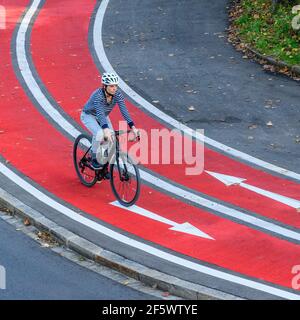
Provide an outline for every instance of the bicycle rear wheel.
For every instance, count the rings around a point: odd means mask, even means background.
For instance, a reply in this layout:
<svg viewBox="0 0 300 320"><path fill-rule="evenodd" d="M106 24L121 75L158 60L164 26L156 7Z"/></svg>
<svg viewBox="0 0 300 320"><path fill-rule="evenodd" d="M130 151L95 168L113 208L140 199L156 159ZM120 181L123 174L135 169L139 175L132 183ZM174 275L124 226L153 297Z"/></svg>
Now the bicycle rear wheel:
<svg viewBox="0 0 300 320"><path fill-rule="evenodd" d="M110 181L113 192L118 201L124 206L128 207L134 204L138 199L140 192L140 176L139 171L137 166L130 157L126 153L120 152L119 158L114 161L110 166L110 170L111 176Z"/></svg>
<svg viewBox="0 0 300 320"><path fill-rule="evenodd" d="M80 134L76 139L74 143L73 152L73 160L76 172L82 184L88 187L92 187L97 181L96 172L92 169L90 165L91 159L90 151L91 147L92 139L89 135L85 134Z"/></svg>

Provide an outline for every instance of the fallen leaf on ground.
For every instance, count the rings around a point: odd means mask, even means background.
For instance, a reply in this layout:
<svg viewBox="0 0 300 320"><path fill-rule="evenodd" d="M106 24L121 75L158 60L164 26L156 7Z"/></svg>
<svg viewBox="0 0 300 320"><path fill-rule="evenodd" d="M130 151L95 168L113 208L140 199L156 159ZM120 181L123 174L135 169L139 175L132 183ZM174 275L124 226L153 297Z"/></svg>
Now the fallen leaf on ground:
<svg viewBox="0 0 300 320"><path fill-rule="evenodd" d="M250 129L250 130L258 128L257 127L257 125L253 124L247 127Z"/></svg>
<svg viewBox="0 0 300 320"><path fill-rule="evenodd" d="M25 218L23 222L25 226L29 226L31 224L29 219L27 218Z"/></svg>

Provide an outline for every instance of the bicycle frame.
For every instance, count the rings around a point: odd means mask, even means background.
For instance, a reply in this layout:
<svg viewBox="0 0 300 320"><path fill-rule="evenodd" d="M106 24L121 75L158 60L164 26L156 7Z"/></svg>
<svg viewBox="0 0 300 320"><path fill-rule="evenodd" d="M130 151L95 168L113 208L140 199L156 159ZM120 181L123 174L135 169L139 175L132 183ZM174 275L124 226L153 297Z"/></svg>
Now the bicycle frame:
<svg viewBox="0 0 300 320"><path fill-rule="evenodd" d="M131 131L129 130L125 131L115 131L116 143L116 153L115 151L116 157L116 161L119 174L120 181L123 181L123 179L121 175L120 165L119 161L120 153L119 142L119 138L120 134L125 133L125 132L128 133ZM125 163L124 162L124 166L126 174L127 174L127 168Z"/></svg>
<svg viewBox="0 0 300 320"><path fill-rule="evenodd" d="M119 160L120 155L119 138L120 134L127 133L128 133L132 130L123 131L119 130L115 131L114 130L114 134L116 139L116 146L115 150L116 159L115 159L117 164L119 175L120 180L122 181L123 179L121 175L120 165ZM98 179L98 180L102 180L103 176L103 174L106 170L108 166L109 162L109 161L106 163L105 163L104 167L99 170L95 170L96 175ZM81 159L80 162L81 163L83 159L85 159L87 154L88 154L91 149L91 146L90 146ZM93 170L93 168L87 163L88 164L83 164ZM127 174L127 168L125 163L124 162L124 167ZM113 157L110 157L110 161L112 158Z"/></svg>
<svg viewBox="0 0 300 320"><path fill-rule="evenodd" d="M89 154L92 148L92 139L90 135L82 134L76 138L73 149L73 159L76 171L82 184L88 187L92 187L98 181L109 179L112 190L115 196L120 203L125 206L133 205L138 199L140 191L140 177L138 169L126 151L122 151L120 147L120 140L119 136L127 131L115 131L114 134L115 137L114 144L108 148L108 157L106 162L101 169L95 170L91 165L92 156ZM80 147L79 143L83 138L90 142L89 148L83 141L81 146L85 146L84 148ZM129 170L128 164L133 167L133 173L134 177L131 177L131 169ZM85 169L91 169L93 173L85 172ZM125 191L129 189L132 189L129 195ZM84 154L80 157L77 151L81 149L80 154ZM114 175L116 169L119 173ZM137 139L130 139L128 141L133 141ZM110 171L110 175L107 174L109 169ZM138 135L137 140L140 140ZM121 158L123 163L121 163L120 158ZM127 133L131 131L132 130L128 130Z"/></svg>

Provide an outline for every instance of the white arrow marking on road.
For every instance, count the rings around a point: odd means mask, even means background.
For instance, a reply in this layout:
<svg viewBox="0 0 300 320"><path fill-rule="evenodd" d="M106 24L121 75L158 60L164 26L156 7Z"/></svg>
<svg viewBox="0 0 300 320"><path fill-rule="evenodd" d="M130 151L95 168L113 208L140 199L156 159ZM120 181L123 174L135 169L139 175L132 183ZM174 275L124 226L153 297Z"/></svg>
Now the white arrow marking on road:
<svg viewBox="0 0 300 320"><path fill-rule="evenodd" d="M247 180L245 179L228 175L213 172L209 171L206 170L206 172L217 179L225 184L226 186L237 185L272 199L276 201L280 202L296 209L300 209L300 201L284 196L253 186L243 182L243 181Z"/></svg>
<svg viewBox="0 0 300 320"><path fill-rule="evenodd" d="M121 205L118 201L115 201L110 203L111 204L118 207L122 208L148 218L173 226L172 227L168 229L176 231L208 239L215 240L215 239L200 230L189 223L187 222L180 224L173 221L165 218L143 208L136 205L134 205L130 207L125 207Z"/></svg>

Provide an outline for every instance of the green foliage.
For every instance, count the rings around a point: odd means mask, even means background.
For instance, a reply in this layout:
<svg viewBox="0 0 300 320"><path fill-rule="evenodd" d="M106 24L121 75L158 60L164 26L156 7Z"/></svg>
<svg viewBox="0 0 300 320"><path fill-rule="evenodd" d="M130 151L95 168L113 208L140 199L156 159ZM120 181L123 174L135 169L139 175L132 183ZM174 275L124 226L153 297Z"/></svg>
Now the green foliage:
<svg viewBox="0 0 300 320"><path fill-rule="evenodd" d="M249 43L252 47L257 48L259 52L274 56L286 62L291 65L300 64L300 30L294 30L292 27L292 19L296 16L292 12L293 4L287 2L278 4L275 11L271 10L272 4L272 0L241 0L240 7L233 22L235 27L237 27L237 34L244 42Z"/></svg>

